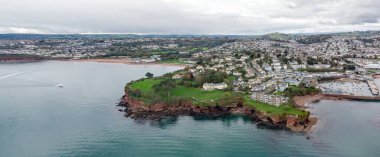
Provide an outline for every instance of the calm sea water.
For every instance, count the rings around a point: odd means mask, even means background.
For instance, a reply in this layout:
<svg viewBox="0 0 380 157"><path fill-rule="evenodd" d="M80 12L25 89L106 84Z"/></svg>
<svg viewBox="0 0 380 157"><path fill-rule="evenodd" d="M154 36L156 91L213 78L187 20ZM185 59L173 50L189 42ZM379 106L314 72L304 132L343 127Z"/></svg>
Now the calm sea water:
<svg viewBox="0 0 380 157"><path fill-rule="evenodd" d="M256 125L243 117L228 117L216 119L198 118L185 116L160 122L142 121L136 121L123 117L123 113L119 112L116 104L123 93L123 88L126 82L143 77L146 72L152 72L157 75L176 70L176 67L154 66L145 66L99 63L57 62L47 62L16 64L0 64L0 157L36 157L73 156L77 157L88 156L111 157L126 156L130 157L183 156L225 157L254 156L351 156L380 156L380 102L324 101L314 104L312 110L315 115L322 117L308 141L305 135ZM65 88L59 88L55 85L63 83Z"/></svg>

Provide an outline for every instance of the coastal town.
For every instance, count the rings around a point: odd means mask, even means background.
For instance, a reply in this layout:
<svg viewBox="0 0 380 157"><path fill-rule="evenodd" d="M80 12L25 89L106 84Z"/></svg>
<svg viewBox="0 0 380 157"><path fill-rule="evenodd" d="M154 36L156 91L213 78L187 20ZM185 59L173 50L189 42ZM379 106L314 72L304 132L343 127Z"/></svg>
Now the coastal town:
<svg viewBox="0 0 380 157"><path fill-rule="evenodd" d="M205 157L380 157L380 0L128 0L0 0L0 157Z"/></svg>
<svg viewBox="0 0 380 157"><path fill-rule="evenodd" d="M0 55L28 55L44 57L51 59L78 60L113 59L128 63L140 64L155 63L166 63L189 66L185 69L195 77L199 74L209 71L214 71L224 73L229 76L228 81L206 82L201 86L205 91L220 90L229 90L240 92L250 93L250 99L276 106L289 102L293 96L307 95L309 90L318 90L324 94L335 95L379 97L379 90L374 81L374 77L378 77L380 69L380 32L361 32L357 33L326 34L316 35L292 35L276 33L260 36L130 36L77 36L73 35L68 37L38 37L27 39L20 37L0 37ZM181 75L174 75L173 79L181 78Z"/></svg>

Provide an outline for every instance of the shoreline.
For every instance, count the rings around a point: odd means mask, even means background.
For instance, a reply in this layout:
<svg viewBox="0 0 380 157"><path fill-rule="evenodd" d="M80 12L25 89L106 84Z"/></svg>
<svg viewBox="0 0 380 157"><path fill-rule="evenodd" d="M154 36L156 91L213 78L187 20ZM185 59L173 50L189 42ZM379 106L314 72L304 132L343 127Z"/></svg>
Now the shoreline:
<svg viewBox="0 0 380 157"><path fill-rule="evenodd" d="M311 103L321 100L336 100L355 101L379 101L380 99L380 97L378 96L360 96L342 95L338 95L326 94L318 93L320 94L301 96L295 96L293 99L297 107L301 107L310 108Z"/></svg>
<svg viewBox="0 0 380 157"><path fill-rule="evenodd" d="M34 62L53 61L74 62L89 62L104 63L119 64L138 65L150 65L167 66L182 67L184 68L190 66L190 64L182 64L164 63L155 62L149 63L137 63L133 61L126 59L46 59L42 60L0 60L0 63L30 63Z"/></svg>
<svg viewBox="0 0 380 157"><path fill-rule="evenodd" d="M137 65L154 65L165 66L169 66L184 67L190 66L186 64L181 64L163 63L156 62L148 63L137 63L129 59L116 59L108 58L105 58L101 59L77 59L63 60L63 61L80 62L90 62L107 63L115 63L120 64Z"/></svg>
<svg viewBox="0 0 380 157"><path fill-rule="evenodd" d="M143 101L135 99L126 93L121 99L118 106L125 107L124 112L125 117L141 120L159 120L166 117L176 117L185 115L192 116L202 116L217 117L229 115L241 115L246 116L258 124L262 124L276 128L289 130L293 132L301 132L309 134L311 130L316 123L318 118L308 116L306 117L301 117L290 115L275 115L262 112L253 107L242 105L244 104L235 104L227 106L197 106L192 104L192 102L182 101L178 102L178 104L170 104L162 102L158 102L150 105L146 105Z"/></svg>

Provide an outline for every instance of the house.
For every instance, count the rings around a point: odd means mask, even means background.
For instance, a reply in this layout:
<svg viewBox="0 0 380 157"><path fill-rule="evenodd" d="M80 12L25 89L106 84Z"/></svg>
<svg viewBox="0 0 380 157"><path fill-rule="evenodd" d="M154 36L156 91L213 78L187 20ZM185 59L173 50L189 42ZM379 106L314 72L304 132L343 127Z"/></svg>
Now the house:
<svg viewBox="0 0 380 157"><path fill-rule="evenodd" d="M249 59L249 56L248 55L244 55L243 57L242 55L240 59L243 61Z"/></svg>
<svg viewBox="0 0 380 157"><path fill-rule="evenodd" d="M234 59L230 56L229 56L224 59L227 61L232 61Z"/></svg>
<svg viewBox="0 0 380 157"><path fill-rule="evenodd" d="M279 106L284 103L287 103L289 99L288 97L279 96L273 95L265 94L261 92L253 92L251 96L251 99L257 101L265 103L276 106Z"/></svg>
<svg viewBox="0 0 380 157"><path fill-rule="evenodd" d="M262 65L262 66L264 70L268 71L266 72L271 72L272 70L271 66L269 64L265 63Z"/></svg>
<svg viewBox="0 0 380 157"><path fill-rule="evenodd" d="M290 66L292 67L291 68L294 70L303 69L307 67L305 64L294 64Z"/></svg>
<svg viewBox="0 0 380 157"><path fill-rule="evenodd" d="M195 69L200 70L204 70L204 67L201 65L199 65L195 67L197 68Z"/></svg>
<svg viewBox="0 0 380 157"><path fill-rule="evenodd" d="M278 83L277 90L277 91L282 92L284 92L288 87L288 83L280 83L279 85Z"/></svg>
<svg viewBox="0 0 380 157"><path fill-rule="evenodd" d="M365 66L365 69L380 69L380 64L369 64Z"/></svg>
<svg viewBox="0 0 380 157"><path fill-rule="evenodd" d="M331 68L331 65L327 64L318 64L316 65L311 65L307 66L310 68L317 69L324 69Z"/></svg>
<svg viewBox="0 0 380 157"><path fill-rule="evenodd" d="M276 71L280 71L282 68L281 63L280 63L276 62L278 63L273 63L274 70Z"/></svg>
<svg viewBox="0 0 380 157"><path fill-rule="evenodd" d="M218 84L210 83L204 83L203 85L203 89L207 91L211 91L216 89L221 90L222 90L228 87L228 85L226 83L222 82L223 83L216 83Z"/></svg>
<svg viewBox="0 0 380 157"><path fill-rule="evenodd" d="M298 86L300 83L300 81L296 79L292 78L286 78L284 81L284 82L290 84L288 85L293 85Z"/></svg>
<svg viewBox="0 0 380 157"><path fill-rule="evenodd" d="M161 60L160 56L161 58L161 55L154 55L150 56L150 59L153 59L157 61L160 61Z"/></svg>
<svg viewBox="0 0 380 157"><path fill-rule="evenodd" d="M173 74L172 79L178 79L182 78L182 74L180 73L174 75Z"/></svg>
<svg viewBox="0 0 380 157"><path fill-rule="evenodd" d="M233 72L233 75L236 76L241 76L243 74L239 72L234 71L236 72Z"/></svg>

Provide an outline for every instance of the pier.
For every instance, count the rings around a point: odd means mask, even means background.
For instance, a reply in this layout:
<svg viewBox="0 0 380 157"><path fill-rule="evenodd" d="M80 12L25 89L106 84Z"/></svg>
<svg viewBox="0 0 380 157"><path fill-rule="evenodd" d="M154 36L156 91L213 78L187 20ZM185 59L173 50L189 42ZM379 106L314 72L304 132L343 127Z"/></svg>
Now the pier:
<svg viewBox="0 0 380 157"><path fill-rule="evenodd" d="M379 95L379 91L377 87L377 86L374 81L370 80L367 81L367 82L371 92L372 92L373 95L378 96Z"/></svg>
<svg viewBox="0 0 380 157"><path fill-rule="evenodd" d="M324 95L327 99L328 97L333 98L344 99L357 100L372 101L380 101L380 96L362 96L346 95L342 95L328 94L324 94Z"/></svg>

